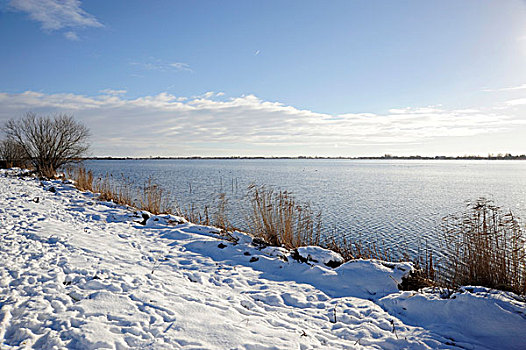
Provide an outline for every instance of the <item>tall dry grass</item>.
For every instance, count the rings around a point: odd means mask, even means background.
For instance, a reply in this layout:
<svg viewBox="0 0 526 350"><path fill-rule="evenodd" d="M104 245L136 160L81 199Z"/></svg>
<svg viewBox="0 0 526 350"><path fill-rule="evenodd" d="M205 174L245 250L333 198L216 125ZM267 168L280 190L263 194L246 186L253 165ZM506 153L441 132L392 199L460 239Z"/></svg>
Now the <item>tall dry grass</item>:
<svg viewBox="0 0 526 350"><path fill-rule="evenodd" d="M246 224L252 234L263 239L271 245L282 246L291 249L301 246L308 245L319 245L321 234L321 212L315 212L308 203L299 203L288 191L275 191L270 187L251 185L248 189L248 197L250 204L250 212L246 217Z"/></svg>
<svg viewBox="0 0 526 350"><path fill-rule="evenodd" d="M512 213L503 210L485 197L469 203L465 211L458 215L451 215L444 218L444 247L446 256L442 271L439 276L440 282L450 284L454 286L465 285L477 285L512 291L521 294L526 294L526 240L518 219Z"/></svg>
<svg viewBox="0 0 526 350"><path fill-rule="evenodd" d="M94 181L93 192L99 193L99 200L106 201L112 201L117 204L129 206L135 206L135 202L133 198L133 194L131 182L123 176L119 179L115 180L112 174L107 174L106 176L98 178Z"/></svg>
<svg viewBox="0 0 526 350"><path fill-rule="evenodd" d="M88 191L99 194L98 199L104 201L112 201L117 204L121 205L134 206L130 180L129 182L124 176L119 181L115 181L112 174L106 174L106 176L95 178L91 170L87 170L83 167L71 167L66 170L68 178L74 181L77 188L84 191Z"/></svg>
<svg viewBox="0 0 526 350"><path fill-rule="evenodd" d="M169 194L165 191L158 185L154 183L150 176L144 185L142 186L138 201L138 207L151 213L157 215L162 213L171 214L174 210L169 200ZM177 211L177 208L174 209Z"/></svg>
<svg viewBox="0 0 526 350"><path fill-rule="evenodd" d="M104 201L111 201L120 205L131 206L141 210L144 210L156 215L163 213L172 213L173 209L169 202L167 193L157 185L156 185L150 177L143 186L137 189L132 185L131 181L123 176L119 179L115 179L112 174L106 174L106 176L95 178L91 170L87 170L83 167L67 168L67 176L75 182L75 186L81 190L98 193L98 199Z"/></svg>
<svg viewBox="0 0 526 350"><path fill-rule="evenodd" d="M224 231L231 231L235 230L228 217L228 212L227 208L228 204L228 199L225 193L219 193L211 205L205 205L202 209L194 204L188 206L183 212L184 217L189 221L195 223L207 226L214 226L223 230ZM215 208L212 210L209 208Z"/></svg>
<svg viewBox="0 0 526 350"><path fill-rule="evenodd" d="M386 247L386 244L377 240L366 242L359 237L356 239L351 239L344 237L339 237L335 232L331 236L326 238L321 244L325 248L332 250L340 254L346 262L347 261L357 259L376 259L390 262L399 261L408 261L409 257L408 253L399 246L391 248Z"/></svg>
<svg viewBox="0 0 526 350"><path fill-rule="evenodd" d="M213 225L227 231L234 229L229 220L227 210L228 200L225 193L220 193L217 198L215 205L216 210L213 216Z"/></svg>
<svg viewBox="0 0 526 350"><path fill-rule="evenodd" d="M83 166L78 168L67 168L67 174L68 178L75 181L75 186L79 189L83 191L89 191L94 192L94 179L92 171L87 171Z"/></svg>
<svg viewBox="0 0 526 350"><path fill-rule="evenodd" d="M188 221L194 223L207 226L210 226L211 224L208 207L205 206L202 213L199 207L195 206L195 204L192 204L183 209L182 214Z"/></svg>

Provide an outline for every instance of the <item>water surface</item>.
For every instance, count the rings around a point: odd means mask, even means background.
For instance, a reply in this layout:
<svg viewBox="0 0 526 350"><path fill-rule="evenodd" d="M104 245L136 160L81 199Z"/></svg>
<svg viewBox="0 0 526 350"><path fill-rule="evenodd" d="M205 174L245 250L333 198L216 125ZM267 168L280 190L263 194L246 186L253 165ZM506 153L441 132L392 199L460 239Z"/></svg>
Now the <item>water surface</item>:
<svg viewBox="0 0 526 350"><path fill-rule="evenodd" d="M395 246L402 241L408 241L410 251L423 242L434 245L440 232L440 224L443 216L463 210L466 201L484 197L491 198L500 206L511 209L516 215L526 218L526 161L443 160L344 160L280 159L234 160L96 160L86 161L85 165L99 175L109 173L116 175L123 174L137 184L143 184L150 175L157 183L170 192L181 208L186 208L192 204L199 207L210 206L220 193L225 193L229 199L229 217L234 224L241 226L248 207L247 201L243 199L249 184L267 185L292 192L298 200L311 203L313 207L322 210L324 231L347 237L383 242L388 246Z"/></svg>

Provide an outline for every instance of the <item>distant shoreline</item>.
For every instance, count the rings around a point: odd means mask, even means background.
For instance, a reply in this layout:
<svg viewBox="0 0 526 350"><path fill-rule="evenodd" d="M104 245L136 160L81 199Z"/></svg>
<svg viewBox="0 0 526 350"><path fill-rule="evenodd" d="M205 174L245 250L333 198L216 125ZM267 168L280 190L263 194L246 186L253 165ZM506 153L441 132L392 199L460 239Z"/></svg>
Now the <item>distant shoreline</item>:
<svg viewBox="0 0 526 350"><path fill-rule="evenodd" d="M179 157L86 157L81 160L278 160L282 159L287 160L306 160L304 159L321 160L325 159L328 160L526 160L526 155L514 155L508 154L501 156L494 156L492 155L483 157L481 156L402 156L385 156L375 157L371 156L355 157L323 157L313 156L281 157L236 156L214 157L199 156Z"/></svg>

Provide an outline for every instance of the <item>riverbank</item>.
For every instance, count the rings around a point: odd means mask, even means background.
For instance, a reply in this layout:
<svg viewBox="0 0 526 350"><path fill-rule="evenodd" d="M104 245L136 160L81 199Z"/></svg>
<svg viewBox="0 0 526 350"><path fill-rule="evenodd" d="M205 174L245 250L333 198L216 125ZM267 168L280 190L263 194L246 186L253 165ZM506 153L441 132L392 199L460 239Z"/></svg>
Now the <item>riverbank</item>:
<svg viewBox="0 0 526 350"><path fill-rule="evenodd" d="M351 348L410 349L445 348L520 349L526 341L526 304L515 294L468 286L450 294L436 290L400 292L397 286L412 267L410 263L385 263L374 260L349 261L334 269L324 264L335 259L334 253L315 247L299 250L306 262L297 261L291 252L282 248L262 247L249 236L238 232L223 237L217 228L192 224L180 217L169 215L150 215L108 202L99 202L92 193L78 191L70 184L59 181L41 182L33 178L18 178L3 170L0 174L0 340L3 348L143 348L150 349L196 348L219 349L338 349Z"/></svg>

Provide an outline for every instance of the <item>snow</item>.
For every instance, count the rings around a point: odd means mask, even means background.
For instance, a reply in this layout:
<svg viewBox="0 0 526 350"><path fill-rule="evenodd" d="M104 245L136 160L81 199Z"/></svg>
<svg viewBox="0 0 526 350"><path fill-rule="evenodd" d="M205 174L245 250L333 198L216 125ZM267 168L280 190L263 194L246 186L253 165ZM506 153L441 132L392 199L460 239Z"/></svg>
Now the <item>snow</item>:
<svg viewBox="0 0 526 350"><path fill-rule="evenodd" d="M319 349L524 349L526 342L526 310L524 301L511 293L494 291L478 287L467 287L450 295L431 290L416 292L399 292L397 285L412 268L410 263L390 263L374 260L355 260L332 269L324 264L339 257L335 253L316 247L303 247L297 251L307 262L295 260L295 253L279 247L264 247L252 243L251 236L238 232L226 236L213 227L195 225L173 215L150 216L145 221L141 212L97 200L93 194L78 191L70 184L57 181L43 182L27 177L14 177L12 171L1 171L0 176L0 349L36 348L41 349Z"/></svg>
<svg viewBox="0 0 526 350"><path fill-rule="evenodd" d="M526 313L526 304L514 298L512 294L480 287L463 287L460 291L447 295L428 289L423 293L407 292L389 295L380 301L380 305L409 324L419 325L455 340L457 344L468 348L473 347L473 340L475 340L475 349L484 346L496 349L526 349L525 319Z"/></svg>
<svg viewBox="0 0 526 350"><path fill-rule="evenodd" d="M312 262L316 263L320 262L328 266L335 265L341 265L344 261L341 255L335 252L315 246L308 246L304 247L300 247L296 249L297 254L301 257L308 262Z"/></svg>

